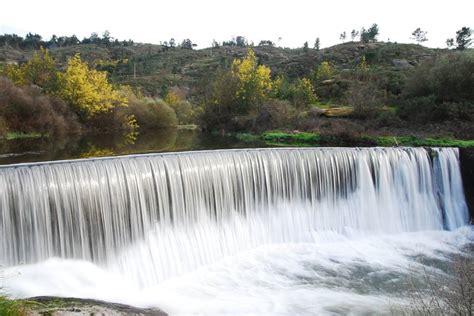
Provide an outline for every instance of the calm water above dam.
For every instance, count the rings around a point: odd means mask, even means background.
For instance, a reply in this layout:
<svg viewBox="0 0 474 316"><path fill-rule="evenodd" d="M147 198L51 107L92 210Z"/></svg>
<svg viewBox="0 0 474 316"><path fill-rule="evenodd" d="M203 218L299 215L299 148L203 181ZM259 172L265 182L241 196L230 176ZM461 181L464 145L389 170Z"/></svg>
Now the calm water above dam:
<svg viewBox="0 0 474 316"><path fill-rule="evenodd" d="M132 138L122 134L106 134L75 136L71 136L53 139L47 138L30 138L11 140L0 140L0 164L7 164L24 162L45 161L121 155L191 150L222 149L248 147L262 147L266 145L259 143L243 143L232 137L223 137L216 135L204 134L198 131L190 130L164 129L145 131Z"/></svg>

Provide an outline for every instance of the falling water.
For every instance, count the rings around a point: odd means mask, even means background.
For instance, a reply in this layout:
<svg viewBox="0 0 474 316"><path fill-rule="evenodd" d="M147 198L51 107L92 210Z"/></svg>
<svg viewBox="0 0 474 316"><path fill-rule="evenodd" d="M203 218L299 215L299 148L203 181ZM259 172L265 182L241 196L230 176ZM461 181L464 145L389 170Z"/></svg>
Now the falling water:
<svg viewBox="0 0 474 316"><path fill-rule="evenodd" d="M232 254L262 245L295 242L316 242L335 233L350 236L399 233L426 230L454 229L467 223L467 208L464 200L457 149L389 148L314 148L308 149L255 149L144 155L47 163L11 165L0 168L0 263L6 265L38 262L53 257L88 260L111 270L125 272L140 284L153 284Z"/></svg>

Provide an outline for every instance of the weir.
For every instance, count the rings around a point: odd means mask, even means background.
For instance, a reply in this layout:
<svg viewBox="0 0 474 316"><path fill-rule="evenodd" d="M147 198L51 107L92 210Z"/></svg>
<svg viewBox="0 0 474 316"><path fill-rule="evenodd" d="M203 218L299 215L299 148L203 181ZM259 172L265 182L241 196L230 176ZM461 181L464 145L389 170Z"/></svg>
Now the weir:
<svg viewBox="0 0 474 316"><path fill-rule="evenodd" d="M451 230L468 223L468 213L464 197L457 149L449 148L427 150L423 148L284 148L280 149L251 149L155 154L5 166L0 168L0 265L14 265L37 262L53 257L88 260L118 271L125 271L140 283L153 283L190 270L236 252L269 243L312 242L338 234L353 238L359 235L447 229Z"/></svg>

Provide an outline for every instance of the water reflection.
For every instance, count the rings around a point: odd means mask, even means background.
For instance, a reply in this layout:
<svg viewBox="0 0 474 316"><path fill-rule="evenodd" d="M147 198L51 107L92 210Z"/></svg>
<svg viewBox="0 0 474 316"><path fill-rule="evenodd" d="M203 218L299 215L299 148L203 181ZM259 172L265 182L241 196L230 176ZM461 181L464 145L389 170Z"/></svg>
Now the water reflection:
<svg viewBox="0 0 474 316"><path fill-rule="evenodd" d="M58 160L132 154L175 151L234 148L264 146L259 143L252 144L240 142L234 138L203 134L198 131L170 129L160 129L143 132L132 138L124 134L107 134L76 136L51 139L51 138L30 139L4 140L0 141L0 164L7 164L25 162Z"/></svg>

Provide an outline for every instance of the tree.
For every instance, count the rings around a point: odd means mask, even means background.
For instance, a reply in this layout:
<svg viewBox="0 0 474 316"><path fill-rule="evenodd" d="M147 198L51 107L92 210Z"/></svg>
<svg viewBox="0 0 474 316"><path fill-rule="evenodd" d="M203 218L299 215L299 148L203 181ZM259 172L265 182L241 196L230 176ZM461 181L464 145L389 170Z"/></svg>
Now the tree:
<svg viewBox="0 0 474 316"><path fill-rule="evenodd" d="M367 31L365 28L362 28L360 35L361 41L364 43L375 42L377 41L377 37L379 34L379 29L377 24L373 24Z"/></svg>
<svg viewBox="0 0 474 316"><path fill-rule="evenodd" d="M359 37L359 32L354 29L351 31L351 38L353 42L358 35Z"/></svg>
<svg viewBox="0 0 474 316"><path fill-rule="evenodd" d="M236 46L241 47L246 47L248 44L247 39L243 36L237 36L235 40Z"/></svg>
<svg viewBox="0 0 474 316"><path fill-rule="evenodd" d="M23 46L24 48L28 48L39 49L42 43L42 38L40 35L36 34L28 33L25 38L23 42Z"/></svg>
<svg viewBox="0 0 474 316"><path fill-rule="evenodd" d="M314 50L315 48L318 52L320 49L320 39L321 38L317 37L314 44Z"/></svg>
<svg viewBox="0 0 474 316"><path fill-rule="evenodd" d="M171 48L175 48L176 46L176 42L174 38L171 38L169 42L169 47Z"/></svg>
<svg viewBox="0 0 474 316"><path fill-rule="evenodd" d="M40 51L35 53L32 59L20 66L14 65L7 65L2 73L17 85L35 85L43 89L43 91L50 95L56 95L60 88L60 75L56 68L56 64L53 58L49 54L48 50L40 47Z"/></svg>
<svg viewBox="0 0 474 316"><path fill-rule="evenodd" d="M273 42L270 40L261 40L258 45L259 46L273 46L275 45L274 42Z"/></svg>
<svg viewBox="0 0 474 316"><path fill-rule="evenodd" d="M448 48L450 48L454 46L454 40L453 38L449 38L446 40L446 44Z"/></svg>
<svg viewBox="0 0 474 316"><path fill-rule="evenodd" d="M102 36L102 41L105 45L106 46L108 47L113 39L111 36L111 33L108 30L104 31L104 32Z"/></svg>
<svg viewBox="0 0 474 316"><path fill-rule="evenodd" d="M420 29L422 28L417 28L416 30L412 32L412 36L411 38L415 40L419 44L428 40L426 36L427 32Z"/></svg>
<svg viewBox="0 0 474 316"><path fill-rule="evenodd" d="M322 81L330 79L335 75L335 70L334 65L333 65L327 61L323 61L318 67L315 74L316 78L318 81Z"/></svg>
<svg viewBox="0 0 474 316"><path fill-rule="evenodd" d="M63 86L60 92L60 96L74 107L79 116L84 120L92 117L97 114L107 112L118 106L127 106L127 98L119 93L108 81L106 73L90 69L88 65L80 59L79 53L68 60L67 66L65 72L62 76L62 82Z"/></svg>
<svg viewBox="0 0 474 316"><path fill-rule="evenodd" d="M343 43L345 41L346 37L346 33L344 30L344 32L340 34L340 39Z"/></svg>
<svg viewBox="0 0 474 316"><path fill-rule="evenodd" d="M461 50L463 50L467 48L471 45L472 41L471 37L472 31L469 27L462 27L461 29L456 32L456 41L457 45L456 49Z"/></svg>
<svg viewBox="0 0 474 316"><path fill-rule="evenodd" d="M194 45L190 39L184 39L181 44L180 47L183 49L188 49L192 50L195 44Z"/></svg>
<svg viewBox="0 0 474 316"><path fill-rule="evenodd" d="M247 55L244 59L234 59L232 66L232 72L235 77L238 78L239 86L237 93L237 97L241 106L241 110L245 113L252 106L258 107L263 101L271 90L272 87L271 72L270 68L266 66L257 64L257 59L255 53L252 49L249 49Z"/></svg>
<svg viewBox="0 0 474 316"><path fill-rule="evenodd" d="M308 52L308 42L306 41L303 45L303 50L304 52Z"/></svg>

